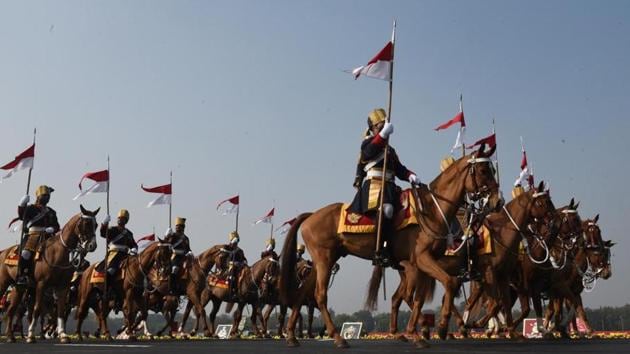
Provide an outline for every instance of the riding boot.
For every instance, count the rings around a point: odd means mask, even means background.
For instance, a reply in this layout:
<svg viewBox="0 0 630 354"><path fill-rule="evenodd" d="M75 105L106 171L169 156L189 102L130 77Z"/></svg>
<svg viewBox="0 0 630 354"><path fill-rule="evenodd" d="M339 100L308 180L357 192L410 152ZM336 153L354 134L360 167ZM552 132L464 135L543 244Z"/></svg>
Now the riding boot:
<svg viewBox="0 0 630 354"><path fill-rule="evenodd" d="M373 265L376 265L385 268L391 266L392 262L392 252L389 241L390 237L394 234L393 222L385 217L382 222L381 243L378 250L375 254L373 261Z"/></svg>
<svg viewBox="0 0 630 354"><path fill-rule="evenodd" d="M24 286L29 284L31 268L32 268L32 262L29 260L27 260L20 256L19 260L18 261L19 265L18 269L21 270L16 278L16 284L20 286Z"/></svg>
<svg viewBox="0 0 630 354"><path fill-rule="evenodd" d="M169 295L176 295L177 291L177 274L170 274L169 277Z"/></svg>

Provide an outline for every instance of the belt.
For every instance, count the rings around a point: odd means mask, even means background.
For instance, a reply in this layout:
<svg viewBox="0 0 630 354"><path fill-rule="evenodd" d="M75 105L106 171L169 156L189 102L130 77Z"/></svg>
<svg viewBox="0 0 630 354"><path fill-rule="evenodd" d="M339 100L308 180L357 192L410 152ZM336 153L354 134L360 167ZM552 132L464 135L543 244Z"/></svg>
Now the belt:
<svg viewBox="0 0 630 354"><path fill-rule="evenodd" d="M45 227L41 227L33 226L28 229L29 233L32 233L41 232L45 231Z"/></svg>
<svg viewBox="0 0 630 354"><path fill-rule="evenodd" d="M127 251L128 249L128 247L127 246L112 244L111 243L108 247L108 250L111 251Z"/></svg>
<svg viewBox="0 0 630 354"><path fill-rule="evenodd" d="M187 252L184 250L179 250L175 249L177 250L173 250L173 253L176 255L185 255Z"/></svg>
<svg viewBox="0 0 630 354"><path fill-rule="evenodd" d="M382 170L376 169L369 169L371 170L367 171L366 179L383 179L383 174ZM394 173L390 171L386 171L384 180L388 182L393 182L394 180Z"/></svg>

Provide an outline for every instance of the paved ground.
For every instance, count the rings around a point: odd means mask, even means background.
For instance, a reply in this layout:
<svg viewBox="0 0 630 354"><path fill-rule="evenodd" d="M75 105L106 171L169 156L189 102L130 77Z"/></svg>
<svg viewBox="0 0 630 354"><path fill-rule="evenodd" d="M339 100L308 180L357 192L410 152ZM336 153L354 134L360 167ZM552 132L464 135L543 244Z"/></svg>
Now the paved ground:
<svg viewBox="0 0 630 354"><path fill-rule="evenodd" d="M113 342L93 341L79 342L63 345L55 341L40 341L35 344L18 343L14 344L0 344L0 353L40 354L45 353L140 353L155 354L240 353L254 354L273 353L291 354L306 353L375 353L380 354L417 353L464 353L468 354L479 353L487 354L506 353L570 353L574 354L591 353L603 353L607 354L630 353L630 340L591 340L554 341L532 340L523 343L506 340L470 340L430 341L431 347L427 349L417 349L413 345L392 340L360 340L350 342L351 348L344 350L335 349L331 341L303 340L299 348L288 348L283 340L237 340L233 341L211 340L165 341L143 341L131 343L117 341Z"/></svg>

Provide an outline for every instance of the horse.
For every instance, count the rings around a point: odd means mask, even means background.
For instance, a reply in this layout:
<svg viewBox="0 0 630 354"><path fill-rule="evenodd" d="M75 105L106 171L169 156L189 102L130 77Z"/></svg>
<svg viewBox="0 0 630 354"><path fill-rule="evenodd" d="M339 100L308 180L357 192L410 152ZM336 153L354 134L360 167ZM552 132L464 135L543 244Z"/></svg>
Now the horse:
<svg viewBox="0 0 630 354"><path fill-rule="evenodd" d="M123 300L123 307L125 331L124 335L130 340L135 340L134 327L136 312L146 314L146 304L143 294L147 275L155 266L160 274L170 274L170 262L172 250L170 244L160 241L149 244L139 255L131 255L121 263L120 270L116 277L111 280L107 294ZM107 319L110 309L110 299L104 299L104 283L91 283L91 276L98 264L93 264L83 274L80 283L76 316L77 322L76 333L79 339L83 340L81 328L89 307L93 308L99 320L99 326L106 339L111 340L112 338L107 325Z"/></svg>
<svg viewBox="0 0 630 354"><path fill-rule="evenodd" d="M483 144L479 150L456 161L435 179L429 186L420 185L421 204L425 206L421 212L420 225L412 225L401 230L390 236L389 242L394 258L400 261L409 260L414 253L417 259L416 266L431 276L438 279L445 287L447 300L443 309L440 327L445 335L453 301L453 294L458 284L457 279L446 273L437 263L429 251L433 241L432 237L426 235L429 230L438 235L446 234L447 225L444 224L467 199L484 201L487 208L495 210L501 203L498 188L489 156L493 153L493 148L487 154ZM375 235L338 234L337 229L343 203L333 203L312 213L301 214L291 228L284 243L281 260L281 274L280 290L283 301L294 308L287 327L287 342L290 347L300 345L295 338L294 331L298 313L295 309L302 304L294 304L291 300L296 288L296 278L295 271L296 261L297 231L301 228L302 237L315 267L316 280L315 297L328 333L334 340L336 347L348 347L347 341L341 337L335 327L327 307L327 288L333 266L339 258L350 254L368 260L373 258L376 241ZM370 288L378 289L383 269L376 266L372 279Z"/></svg>
<svg viewBox="0 0 630 354"><path fill-rule="evenodd" d="M37 320L41 313L44 294L47 290L52 289L57 297L57 319L58 323L57 330L61 343L67 343L69 339L65 332L65 322L63 315L66 310L66 300L72 273L65 271L74 267L73 263L80 259L80 255L86 252L93 252L96 248L95 232L97 227L96 216L100 208L91 212L80 205L80 212L72 217L59 232L43 241L40 258L35 262L34 287L27 289L35 295L31 320L29 325L27 343L35 343L34 328ZM14 246L0 253L0 293L4 293L9 285L14 284L17 273L17 267L5 265L5 260L12 249L18 246ZM8 325L6 334L8 342L15 342L12 323L17 304L12 303L7 310ZM17 286L18 293L17 298L22 298L26 289ZM74 255L73 259L69 260L72 253Z"/></svg>

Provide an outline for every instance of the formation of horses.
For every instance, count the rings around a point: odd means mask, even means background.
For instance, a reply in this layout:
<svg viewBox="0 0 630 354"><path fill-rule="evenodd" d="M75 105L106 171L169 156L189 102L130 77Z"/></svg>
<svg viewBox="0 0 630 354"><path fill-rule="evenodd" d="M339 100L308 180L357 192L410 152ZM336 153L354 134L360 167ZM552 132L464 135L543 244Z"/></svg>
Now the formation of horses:
<svg viewBox="0 0 630 354"><path fill-rule="evenodd" d="M427 347L428 330L422 312L424 304L432 299L438 281L445 290L436 331L444 339L452 315L463 334L467 336L469 328L482 327L498 318L509 337L519 338L516 328L529 313L532 303L541 329L550 333L555 330L566 336L566 328L563 324L565 308L574 309L576 314L587 326L587 334L593 332L584 313L581 292L590 289L595 279L611 277L610 249L614 244L602 238L597 216L583 221L574 200L564 207L556 208L543 182L517 194L507 204L503 201L491 159L494 149L486 152L483 144L478 150L453 162L429 184L412 187L416 206L412 211L418 221L400 229L389 238L393 256L399 266L400 283L392 298L391 332L405 340L410 339L419 347ZM64 323L74 307L77 320L76 334L83 339L82 325L90 309L97 315L100 335L112 340L106 317L113 309L124 313L124 326L119 338L135 339L138 330L151 337L147 323L148 311L161 312L166 319L164 329L171 333L181 296L188 300L179 330L182 334L191 311L197 316L193 333L215 334L216 316L223 302L230 311L236 305L231 337L239 336L239 324L245 306L251 306L252 332L260 337L269 336L268 319L273 309L279 306L280 324L277 334L285 336L289 346L297 346L302 330L301 308L306 305L309 316L308 335L312 337L312 317L315 308L319 309L327 331L339 348L349 346L334 325L328 307L328 290L338 259L350 255L371 261L377 237L338 232L343 203L335 203L297 217L287 234L280 256L265 256L251 265L244 265L238 269L230 286L214 270L217 265L225 264L227 255L220 244L187 259L174 289L170 289L172 246L161 240L152 243L137 255L131 255L122 263L120 271L107 286L96 278L98 264L87 265L83 258L96 249L97 211L80 210L59 232L45 241L37 258L32 287L12 287L5 310L7 339L15 342L13 322L23 314L29 319L27 341L34 342L37 320L46 316L58 319L51 324L61 342L68 342ZM471 264L470 251L447 254L456 230L465 230L468 237L483 229L488 235L492 251L479 255ZM470 282L470 296L461 315L454 303L464 280L457 276L465 264L481 276ZM15 246L0 252L0 294L15 283L16 267L5 261ZM376 266L369 284L366 305L374 309L383 269ZM397 334L398 308L404 300L413 311L403 334ZM312 262L297 257L298 233L302 236ZM523 312L517 319L512 318L512 309L518 299ZM549 297L549 305L543 314L542 295ZM204 308L211 301L212 309L208 317ZM467 220L457 220L463 209ZM289 308L291 312L285 328L284 321Z"/></svg>

